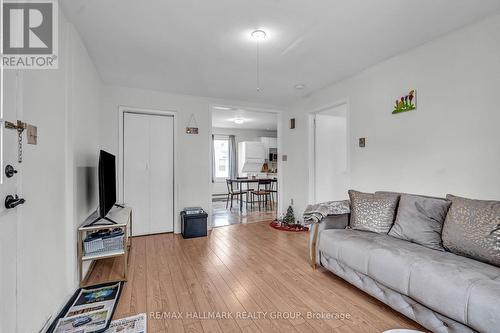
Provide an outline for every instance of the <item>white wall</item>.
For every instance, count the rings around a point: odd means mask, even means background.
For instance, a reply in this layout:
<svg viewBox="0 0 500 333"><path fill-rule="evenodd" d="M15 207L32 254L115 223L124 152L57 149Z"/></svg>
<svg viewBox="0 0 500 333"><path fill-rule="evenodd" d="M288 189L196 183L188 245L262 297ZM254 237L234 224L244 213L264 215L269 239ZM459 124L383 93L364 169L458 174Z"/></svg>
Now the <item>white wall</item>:
<svg viewBox="0 0 500 333"><path fill-rule="evenodd" d="M89 168L95 167L99 137L100 88L102 83L77 32L60 11L59 20L59 70L27 70L19 72L19 89L21 98L18 102L22 119L38 127L38 146L24 144L24 162L18 166L21 181L19 192L26 200L26 204L19 208L18 243L18 332L38 332L51 315L55 315L77 287L76 268L76 227L91 209L95 209L96 195L92 173ZM4 84L16 84L13 78Z"/></svg>
<svg viewBox="0 0 500 333"><path fill-rule="evenodd" d="M225 128L214 128L212 129L212 133L216 135L235 135L236 145L240 142L247 141L260 141L260 137L277 137L277 131L273 131L253 129L247 129ZM225 181L223 182L214 182L212 186L212 193L216 194L227 193L227 187Z"/></svg>
<svg viewBox="0 0 500 333"><path fill-rule="evenodd" d="M277 137L277 131L268 130L248 129L224 128L213 127L212 130L212 134L227 135L235 135L236 143L244 141L260 141L260 137Z"/></svg>
<svg viewBox="0 0 500 333"><path fill-rule="evenodd" d="M296 117L297 128L293 131L284 126L283 153L288 155L288 162L283 162L285 203L295 198L297 212L302 212L308 200L307 191L302 190L308 187L308 129L307 118L308 113L347 98L349 102L351 140L350 149L351 157L352 187L363 191L391 190L442 196L448 193L486 199L500 199L500 133L498 129L500 114L496 100L500 83L500 14L450 34L368 69L356 76L323 89L291 107L291 117ZM396 115L391 114L394 100L413 87L417 92L418 110ZM366 148L357 147L358 137L366 137Z"/></svg>
<svg viewBox="0 0 500 333"><path fill-rule="evenodd" d="M276 109L272 106L248 103L236 101L220 100L202 97L183 95L154 91L112 86L106 86L102 92L101 117L101 123L107 125L103 131L102 142L103 148L114 154L118 154L118 106L126 106L146 109L175 111L177 115L177 136L176 140L177 158L176 186L177 204L177 209L175 213L178 218L181 209L190 206L200 206L210 211L209 201L211 194L211 117L210 110L212 105L237 105L241 107L264 109ZM186 134L185 129L192 113L195 117L199 128L199 135ZM180 232L179 218L174 223L174 232Z"/></svg>
<svg viewBox="0 0 500 333"><path fill-rule="evenodd" d="M99 75L80 37L72 25L69 25L69 43L71 50L69 54L69 68L67 76L68 94L68 116L67 139L70 144L67 151L68 175L68 199L72 198L72 205L68 202L68 221L73 221L73 225L68 227L66 256L68 263L68 287L73 290L78 283L78 275L77 250L75 245L77 241L76 228L98 207L98 190L97 169L101 138L101 133L107 126L100 122L101 92L103 85ZM84 266L84 274L88 267L87 262Z"/></svg>

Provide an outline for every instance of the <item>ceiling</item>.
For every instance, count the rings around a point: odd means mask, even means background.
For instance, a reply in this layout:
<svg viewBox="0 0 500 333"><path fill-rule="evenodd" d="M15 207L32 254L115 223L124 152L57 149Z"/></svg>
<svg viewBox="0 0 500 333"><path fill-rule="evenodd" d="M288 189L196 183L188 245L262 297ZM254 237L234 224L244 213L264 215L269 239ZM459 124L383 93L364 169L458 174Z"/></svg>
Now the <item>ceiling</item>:
<svg viewBox="0 0 500 333"><path fill-rule="evenodd" d="M265 130L270 130L277 131L277 113L263 112L251 111L239 109L224 110L212 109L212 127L225 128L250 129ZM244 124L236 124L234 121L235 118L244 118Z"/></svg>
<svg viewBox="0 0 500 333"><path fill-rule="evenodd" d="M372 65L500 10L500 0L251 0L139 0L65 0L60 2L66 14L82 36L104 82L117 85L203 96L281 105L287 105L308 94L327 85L353 75ZM258 27L267 31L269 37L260 45L261 61L261 91L257 92L257 42L249 38L250 32ZM293 87L298 83L306 84L305 89L298 90Z"/></svg>

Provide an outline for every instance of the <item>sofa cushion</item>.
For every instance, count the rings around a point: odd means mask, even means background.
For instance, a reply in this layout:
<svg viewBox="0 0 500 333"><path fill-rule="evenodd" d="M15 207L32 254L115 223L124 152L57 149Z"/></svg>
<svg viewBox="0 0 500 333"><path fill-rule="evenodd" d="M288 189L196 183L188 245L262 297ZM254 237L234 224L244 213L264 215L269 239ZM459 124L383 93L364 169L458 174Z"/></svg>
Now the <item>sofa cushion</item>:
<svg viewBox="0 0 500 333"><path fill-rule="evenodd" d="M368 276L380 283L402 294L412 298L427 307L450 318L465 324L476 321L476 312L483 312L483 318L488 319L490 323L494 321L497 326L492 327L500 327L500 312L498 308L490 309L491 304L474 300L484 298L482 289L477 287L484 283L495 293L500 286L500 268L447 252L436 251L422 246L385 235L355 230L324 230L321 235L319 250L327 256L333 258L355 270ZM474 314L468 313L474 308Z"/></svg>
<svg viewBox="0 0 500 333"><path fill-rule="evenodd" d="M349 190L349 195L351 202L351 215L350 226L352 229L369 231L386 234L388 233L394 222L397 207L399 199L399 194L384 193L380 194L376 194L364 193L352 190Z"/></svg>
<svg viewBox="0 0 500 333"><path fill-rule="evenodd" d="M419 245L384 235L370 232L345 229L347 230L326 230L322 232L318 247L320 251L331 257L340 261L361 273L368 275L383 284L405 295L408 291L408 282L412 263L420 259L417 253L420 251L437 252Z"/></svg>
<svg viewBox="0 0 500 333"><path fill-rule="evenodd" d="M396 220L388 235L412 242L437 250L444 251L442 246L441 233L444 222L451 202L447 200L416 195L405 194L401 194Z"/></svg>
<svg viewBox="0 0 500 333"><path fill-rule="evenodd" d="M471 292L467 312L468 324L480 332L497 332L500 327L500 317L498 304L500 297L500 283L498 279L495 281L480 281L473 286Z"/></svg>
<svg viewBox="0 0 500 333"><path fill-rule="evenodd" d="M321 258L321 262L323 266L335 274L374 297L388 305L395 310L420 324L431 332L440 333L476 333L478 332L465 325L429 309L411 298L389 288L366 275L356 271L334 259L329 257L322 253ZM494 331L497 326L490 326L489 331ZM407 330L402 331L407 333ZM395 331L400 332L400 330Z"/></svg>
<svg viewBox="0 0 500 333"><path fill-rule="evenodd" d="M471 259L444 252L445 257L439 256L435 256L426 261L421 262L413 267L410 279L408 296L424 304L428 307L460 322L468 324L468 308L470 299L477 293L477 289L473 288L478 282L492 282L500 286L500 282L493 280L500 275L500 269L490 265ZM487 310L488 304L484 304L483 310ZM498 321L500 325L500 317Z"/></svg>
<svg viewBox="0 0 500 333"><path fill-rule="evenodd" d="M500 201L494 201L474 200L448 195L447 198L452 201L452 204L444 224L442 236L443 240L443 245L450 251L457 254L466 256L498 266L500 266Z"/></svg>

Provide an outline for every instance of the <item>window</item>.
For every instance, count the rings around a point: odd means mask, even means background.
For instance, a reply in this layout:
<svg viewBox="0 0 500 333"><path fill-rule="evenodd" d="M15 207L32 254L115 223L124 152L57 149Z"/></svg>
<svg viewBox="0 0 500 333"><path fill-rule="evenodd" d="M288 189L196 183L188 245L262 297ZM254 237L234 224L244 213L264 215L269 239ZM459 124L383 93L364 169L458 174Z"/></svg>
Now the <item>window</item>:
<svg viewBox="0 0 500 333"><path fill-rule="evenodd" d="M214 178L217 180L221 180L229 177L229 141L228 137L215 137L213 142L214 142L213 152L214 154Z"/></svg>

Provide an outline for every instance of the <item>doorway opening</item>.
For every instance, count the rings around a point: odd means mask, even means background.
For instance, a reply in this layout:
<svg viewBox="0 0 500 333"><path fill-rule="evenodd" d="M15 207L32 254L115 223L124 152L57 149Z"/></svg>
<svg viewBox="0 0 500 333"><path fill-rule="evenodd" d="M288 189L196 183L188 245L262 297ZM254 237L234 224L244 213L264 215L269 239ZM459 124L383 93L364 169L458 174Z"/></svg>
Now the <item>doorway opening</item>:
<svg viewBox="0 0 500 333"><path fill-rule="evenodd" d="M278 157L280 153L279 135L281 114L277 111L252 109L226 105L211 106L211 161L212 169L210 182L211 190L211 222L213 228L235 224L276 220L280 207L280 178Z"/></svg>
<svg viewBox="0 0 500 333"><path fill-rule="evenodd" d="M343 102L332 106L312 113L310 117L312 127L311 136L312 148L311 150L313 155L310 161L310 203L317 203L346 199L348 195L348 190L350 186L349 147L348 104Z"/></svg>

